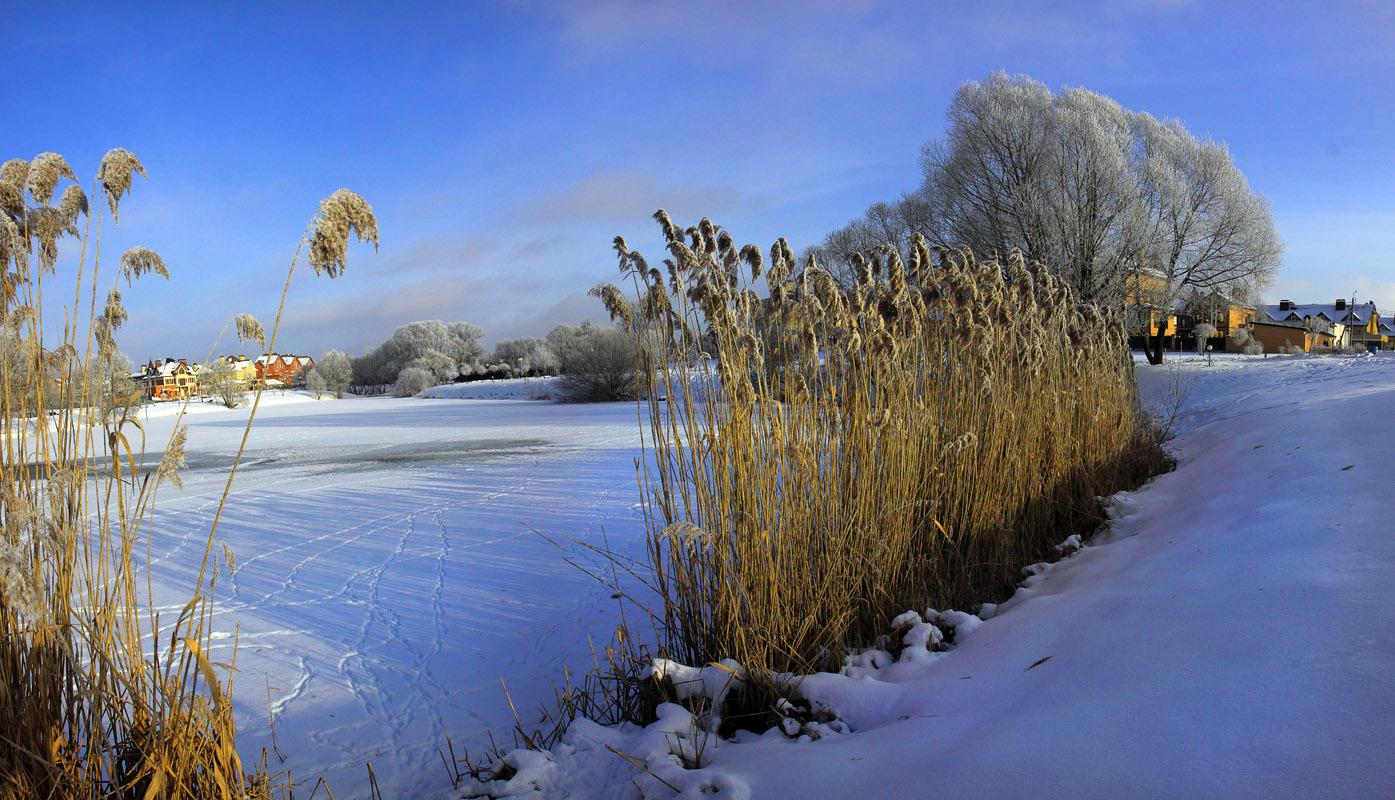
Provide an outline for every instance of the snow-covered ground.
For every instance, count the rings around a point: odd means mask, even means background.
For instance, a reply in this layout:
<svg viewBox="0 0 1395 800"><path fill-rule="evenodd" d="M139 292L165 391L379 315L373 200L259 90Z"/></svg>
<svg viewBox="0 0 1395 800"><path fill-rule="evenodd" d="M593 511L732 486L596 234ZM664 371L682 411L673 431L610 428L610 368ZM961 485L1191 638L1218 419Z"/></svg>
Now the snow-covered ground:
<svg viewBox="0 0 1395 800"><path fill-rule="evenodd" d="M556 377L544 376L544 377L513 379L493 379L441 385L427 390L420 395L431 398L460 399L493 399L544 400L555 399L558 393Z"/></svg>
<svg viewBox="0 0 1395 800"><path fill-rule="evenodd" d="M530 528L559 541L571 537L628 550L643 548L634 463L639 454L639 418L634 404L570 405L524 401L353 398L315 401L301 392L265 394L217 534L235 552L236 570L222 566L216 592L221 650L212 660L230 662L233 631L240 630L234 686L241 750L249 761L271 746L271 712L285 763L271 757L273 772L289 768L298 784L325 774L336 797L365 797L370 762L386 797L415 797L450 786L438 751L448 732L457 750L483 755L490 731L507 739L514 719L499 679L505 680L522 717L532 719L566 664L578 676L592 664L588 636L606 644L619 616L609 590L562 561L564 554ZM150 541L158 604L167 626L190 595L207 533L249 412L194 402L183 423L190 425L183 492L162 485ZM153 451L164 447L179 404L166 403L140 412Z"/></svg>
<svg viewBox="0 0 1395 800"><path fill-rule="evenodd" d="M663 720L647 729L607 729L579 721L554 753L515 753L518 776L490 793L532 797L958 797L1389 797L1395 784L1395 511L1389 499L1395 480L1395 356L1288 357L1170 358L1164 366L1137 368L1144 395L1157 400L1180 374L1194 383L1174 427L1178 470L1113 500L1114 521L1093 545L1054 565L1039 567L1012 599L975 617L924 610L905 619L908 641L927 642L935 636L921 617L958 629L954 649L936 654L914 645L894 664L886 653L865 653L842 674L810 676L799 688L809 704L823 711L824 724L804 725L802 741L778 731L723 742L694 731L688 714L675 705L661 708ZM702 761L702 769L684 769L678 754Z"/></svg>

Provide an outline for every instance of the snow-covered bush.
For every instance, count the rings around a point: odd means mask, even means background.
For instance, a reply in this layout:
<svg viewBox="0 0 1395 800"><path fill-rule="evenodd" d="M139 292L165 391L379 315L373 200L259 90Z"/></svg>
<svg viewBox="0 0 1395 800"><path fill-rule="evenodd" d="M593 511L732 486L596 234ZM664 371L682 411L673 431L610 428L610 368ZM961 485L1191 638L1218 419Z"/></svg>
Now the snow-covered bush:
<svg viewBox="0 0 1395 800"><path fill-rule="evenodd" d="M1235 344L1239 349L1241 353L1248 355L1259 355L1264 353L1263 344L1257 340L1254 339L1250 330L1245 328L1237 328L1232 335Z"/></svg>
<svg viewBox="0 0 1395 800"><path fill-rule="evenodd" d="M1198 354L1205 354L1208 339L1215 336L1218 332L1216 327L1208 323L1202 323L1195 326L1193 330L1193 334L1195 338L1196 347Z"/></svg>
<svg viewBox="0 0 1395 800"><path fill-rule="evenodd" d="M394 385L394 394L398 397L410 397L438 384L430 371L420 366L410 366L405 368L400 372Z"/></svg>

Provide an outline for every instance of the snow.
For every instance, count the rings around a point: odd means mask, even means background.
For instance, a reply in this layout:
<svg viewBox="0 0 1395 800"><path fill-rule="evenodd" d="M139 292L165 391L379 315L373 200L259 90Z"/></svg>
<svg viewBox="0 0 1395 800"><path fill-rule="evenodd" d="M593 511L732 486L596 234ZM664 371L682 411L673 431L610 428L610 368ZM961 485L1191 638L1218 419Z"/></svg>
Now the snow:
<svg viewBox="0 0 1395 800"><path fill-rule="evenodd" d="M440 385L424 391L420 396L432 398L540 400L555 399L558 394L556 377L539 377L533 378L492 379Z"/></svg>
<svg viewBox="0 0 1395 800"><path fill-rule="evenodd" d="M1387 797L1395 777L1395 547L1388 491L1395 476L1395 355L1331 357L1169 358L1165 365L1136 368L1144 397L1157 401L1181 377L1195 384L1174 428L1178 470L1110 500L1111 523L1092 540L1053 565L1034 565L1012 599L978 613L913 611L898 619L905 647L898 661L883 650L855 655L841 674L808 675L798 686L798 701L834 720L812 737L806 724L723 740L703 734L679 706L665 706L656 725L608 729L580 720L548 757L549 777L522 796L624 798L689 796L839 798L937 795L978 797ZM951 650L934 650L930 625L955 632ZM663 664L664 671L703 678L706 670Z"/></svg>
<svg viewBox="0 0 1395 800"><path fill-rule="evenodd" d="M1395 474L1395 355L1250 357L1169 355L1163 366L1136 365L1145 400L1156 404L1180 380L1194 385L1174 427L1179 470L1109 500L1111 524L1091 541L1062 533L1061 562L1029 566L1019 591L1003 604L968 610L909 609L889 631L902 647L855 653L841 673L793 677L781 727L722 741L679 705L665 705L655 726L605 728L580 719L550 753L515 752L511 780L474 790L512 797L894 797L938 792L976 797L1252 797L1385 796L1395 780L1395 543L1387 494ZM295 391L265 393L217 535L236 552L236 571L220 566L214 662L228 662L237 637L235 704L244 759L276 743L303 792L323 773L337 796L366 796L369 760L385 796L454 798L437 747L483 755L490 733L505 743L515 720L499 679L530 729L567 668L576 680L620 618L611 590L569 565L555 545L570 536L640 557L644 535L634 468L643 417L633 404L571 405L527 401L522 382L437 387L452 398L507 396L520 399L320 399ZM190 425L185 491L162 487L150 539L157 608L166 624L187 601L210 524L249 411L195 401L180 423ZM715 698L739 686L740 664L654 666L689 691ZM162 403L139 410L153 449L169 438L181 403ZM572 548L582 568L601 570L594 555Z"/></svg>
<svg viewBox="0 0 1395 800"><path fill-rule="evenodd" d="M249 763L277 744L288 759L270 758L274 773L286 768L305 793L322 773L337 796L366 796L370 760L384 796L417 797L450 787L440 755L449 734L457 755L482 756L492 733L506 744L515 721L502 678L525 725L533 725L565 666L578 677L593 663L588 637L603 647L620 616L611 590L563 561L564 554L543 535L566 546L568 537L638 553L643 547L634 462L639 455L639 421L634 404L566 405L539 402L364 398L317 401L306 392L265 392L216 537L235 551L235 572L219 561L213 662L231 662L234 638L238 643L234 689L240 749ZM184 491L162 485L149 540L157 610L167 626L190 596L207 534L250 410L194 401L179 424L189 425ZM183 403L159 403L138 411L153 453L167 441ZM580 565L597 572L597 558L578 552Z"/></svg>

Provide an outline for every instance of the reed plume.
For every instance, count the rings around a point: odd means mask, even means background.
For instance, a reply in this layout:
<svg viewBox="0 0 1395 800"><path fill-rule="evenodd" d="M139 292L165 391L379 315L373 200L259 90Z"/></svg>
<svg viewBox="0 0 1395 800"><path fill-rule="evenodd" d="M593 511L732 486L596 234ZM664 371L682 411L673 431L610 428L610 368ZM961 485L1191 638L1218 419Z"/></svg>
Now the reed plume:
<svg viewBox="0 0 1395 800"><path fill-rule="evenodd" d="M137 246L129 249L123 254L120 263L121 273L129 285L144 274L154 273L168 280L169 273L161 257L153 251L143 246Z"/></svg>
<svg viewBox="0 0 1395 800"><path fill-rule="evenodd" d="M249 313L239 313L235 318L236 334L240 342L256 341L261 349L265 352L266 344L265 332L261 323Z"/></svg>
<svg viewBox="0 0 1395 800"><path fill-rule="evenodd" d="M116 148L109 151L100 162L96 178L101 184L114 220L119 220L119 206L122 196L129 194L134 173L148 180L144 167L136 156L129 151L122 148Z"/></svg>
<svg viewBox="0 0 1395 800"><path fill-rule="evenodd" d="M356 234L359 242L372 241L376 251L379 243L377 221L370 205L358 194L346 189L339 189L322 201L317 212L310 237L308 261L318 274L328 274L331 279L342 273L346 265L347 249L350 233Z"/></svg>
<svg viewBox="0 0 1395 800"><path fill-rule="evenodd" d="M1044 559L1065 534L1092 529L1102 516L1097 498L1141 481L1142 474L1164 463L1136 399L1122 325L1075 300L1063 284L1015 259L979 262L969 253L933 253L921 238L908 242L909 261L894 247L879 247L853 258L857 283L843 288L812 259L800 267L786 239L776 241L765 260L756 245L739 246L710 219L683 230L662 211L654 215L673 263L665 283L621 237L614 239L621 266L641 301L635 315L651 386L666 389L649 393L648 459L641 464L642 499L649 530L650 582L661 597L660 651L694 665L735 657L755 683L779 673L837 668L848 649L869 644L906 608L965 607L1010 593L1024 564ZM628 302L616 286L593 289L614 315ZM707 330L708 352L673 347L692 330ZM747 285L764 276L764 298Z"/></svg>
<svg viewBox="0 0 1395 800"><path fill-rule="evenodd" d="M89 212L87 195L70 185L52 205L59 181L76 179L63 158L47 152L30 161L11 159L0 167L0 396L0 556L0 797L43 797L58 800L212 798L219 800L267 800L278 784L259 768L245 770L236 749L236 729L229 701L230 669L211 663L213 582L200 575L182 612L172 619L155 614L134 558L138 539L148 535L157 488L166 483L179 487L188 429L179 425L151 478L145 479L144 430L129 413L131 397L98 396L115 366L115 333L129 317L120 288L112 286L98 310L99 232L89 241L75 223ZM56 345L42 317L46 291L42 276L55 268L60 237L82 235L74 308L91 308L89 326L66 324ZM104 158L98 178L113 213L142 167L131 153L115 149ZM136 247L123 254L114 281L132 281L151 272L169 278L164 262L149 249Z"/></svg>

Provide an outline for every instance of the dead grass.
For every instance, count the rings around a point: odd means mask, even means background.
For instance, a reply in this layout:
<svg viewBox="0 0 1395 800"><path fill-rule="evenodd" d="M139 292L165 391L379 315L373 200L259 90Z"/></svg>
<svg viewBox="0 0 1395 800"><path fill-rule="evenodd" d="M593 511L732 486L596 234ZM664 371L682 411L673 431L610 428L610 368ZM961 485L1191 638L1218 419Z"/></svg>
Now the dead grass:
<svg viewBox="0 0 1395 800"><path fill-rule="evenodd" d="M129 408L135 397L99 399L101 382L86 377L110 373L115 356L114 333L126 317L117 293L97 316L102 208L97 204L95 229L85 197L71 185L63 194L62 225L54 225L55 210L47 206L59 179L75 177L61 157L45 153L32 163L12 159L0 171L0 233L8 234L0 296L4 322L0 395L0 686L0 798L265 798L290 792L288 776L271 774L264 754L259 764L244 764L236 750L231 677L236 664L211 662L211 614L221 568L211 554L218 523L207 532L202 571L180 613L160 615L150 604L154 575L136 566L136 551L149 542L152 510L163 485L178 484L185 430L177 424L170 442L152 444ZM54 265L62 235L80 240L73 309L90 309L92 325L67 324L57 345L45 339L46 277ZM105 193L114 224L119 203L129 193L132 174L146 174L132 153L116 149L104 159L92 191ZM163 262L150 250L135 248L125 255L109 280L138 278L149 271L168 277ZM145 470L147 448L159 453L157 470ZM370 225L361 216L352 222L360 232Z"/></svg>
<svg viewBox="0 0 1395 800"><path fill-rule="evenodd" d="M1140 411L1121 319L1076 301L1066 285L1015 255L1005 263L977 261L965 252L932 253L920 239L911 244L909 264L890 246L863 255L857 285L847 290L814 263L798 265L782 239L765 255L753 246L738 247L726 231L707 220L685 230L658 212L668 251L665 275L616 238L620 267L638 300L629 302L617 288L597 290L616 318L640 334L650 372L649 427L640 481L649 531L648 580L664 601L654 612L662 654L697 666L732 657L747 668L751 685L774 687L773 673L837 669L846 653L885 632L890 618L909 608L967 607L1012 591L1023 565L1044 559L1067 534L1091 530L1101 519L1098 497L1135 484L1164 465L1155 430ZM763 273L764 293L752 290Z"/></svg>

